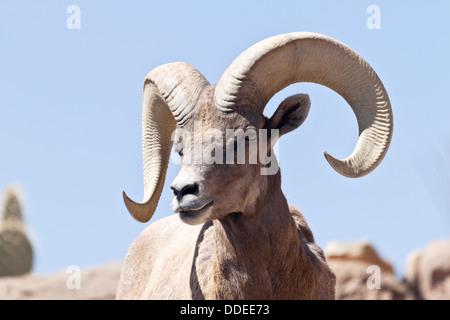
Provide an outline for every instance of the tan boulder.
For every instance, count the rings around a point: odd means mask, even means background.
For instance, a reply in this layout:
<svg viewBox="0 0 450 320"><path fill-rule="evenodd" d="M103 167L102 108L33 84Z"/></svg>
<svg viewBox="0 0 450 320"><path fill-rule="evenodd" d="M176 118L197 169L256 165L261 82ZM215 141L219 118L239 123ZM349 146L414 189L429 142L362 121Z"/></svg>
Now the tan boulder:
<svg viewBox="0 0 450 320"><path fill-rule="evenodd" d="M80 269L76 266L70 267L67 270L52 274L45 275L29 274L18 276L0 277L0 300L4 299L13 300L30 300L34 299L45 300L90 300L97 299L106 300L115 299L117 285L120 275L122 263L117 262L92 268Z"/></svg>
<svg viewBox="0 0 450 320"><path fill-rule="evenodd" d="M405 276L406 283L409 283L422 298L427 300L450 299L450 240L441 240L439 241L435 241L427 245L424 249L415 251L409 255L406 267Z"/></svg>
<svg viewBox="0 0 450 320"><path fill-rule="evenodd" d="M399 300L414 299L415 297L411 289L396 278L392 265L380 257L372 245L367 241L353 243L333 242L329 243L325 250L327 260L330 267L336 275L336 299L341 300Z"/></svg>

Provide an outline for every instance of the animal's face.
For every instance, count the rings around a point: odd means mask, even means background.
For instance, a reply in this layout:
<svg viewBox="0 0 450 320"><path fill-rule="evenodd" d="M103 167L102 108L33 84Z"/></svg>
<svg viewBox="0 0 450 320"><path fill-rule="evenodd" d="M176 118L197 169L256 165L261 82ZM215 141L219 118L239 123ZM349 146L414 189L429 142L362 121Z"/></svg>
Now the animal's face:
<svg viewBox="0 0 450 320"><path fill-rule="evenodd" d="M191 121L184 128L178 128L173 137L174 141L174 151L179 153L181 157L181 168L171 187L174 194L172 205L175 212L179 214L181 219L188 224L199 224L211 219L220 219L231 213L239 212L245 214L253 214L257 209L257 205L261 203L261 198L265 196L268 188L268 176L278 174L278 164L272 149L279 135L291 130L299 125L305 118L309 108L309 100L302 95L298 95L294 103L290 103L279 109L271 119L267 119L263 114L253 108L242 107L230 113L223 112L214 107L210 99L201 105ZM293 121L297 122L293 128L287 129L288 124L292 125Z"/></svg>

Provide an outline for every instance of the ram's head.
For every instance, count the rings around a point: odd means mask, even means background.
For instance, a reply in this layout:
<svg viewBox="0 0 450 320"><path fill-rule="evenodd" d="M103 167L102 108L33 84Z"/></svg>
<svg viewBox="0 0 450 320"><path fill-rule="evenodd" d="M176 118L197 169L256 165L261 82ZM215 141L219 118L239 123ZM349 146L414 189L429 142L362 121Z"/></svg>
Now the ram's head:
<svg viewBox="0 0 450 320"><path fill-rule="evenodd" d="M196 69L185 63L172 63L158 67L148 74L144 84L143 108L144 200L140 204L131 200L123 193L125 203L132 216L138 221L145 222L152 218L162 191L172 146L175 140L175 150L182 155L181 170L171 187L174 193L173 208L186 223L196 224L234 212L251 213L257 211L260 198L267 195L269 175L279 174L272 148L279 137L301 125L309 111L310 103L307 95L295 95L284 100L270 119L263 115L264 108L274 94L291 84L299 82L311 82L327 86L341 95L351 106L357 118L359 129L359 138L353 153L345 159L336 159L325 152L326 159L337 172L348 177L361 177L374 170L386 154L392 137L393 125L392 111L387 93L379 78L367 62L351 49L336 40L319 34L298 32L273 37L258 43L242 53L223 74L216 86L212 86Z"/></svg>

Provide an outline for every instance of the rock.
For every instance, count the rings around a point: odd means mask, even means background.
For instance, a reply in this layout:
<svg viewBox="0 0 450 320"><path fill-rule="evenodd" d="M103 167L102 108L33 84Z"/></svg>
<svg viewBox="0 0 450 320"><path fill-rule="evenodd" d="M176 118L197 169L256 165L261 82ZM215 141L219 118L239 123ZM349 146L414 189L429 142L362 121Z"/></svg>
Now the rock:
<svg viewBox="0 0 450 320"><path fill-rule="evenodd" d="M29 300L33 299L46 300L90 300L97 299L108 300L115 299L117 285L120 275L122 264L118 262L86 269L81 269L78 273L77 268L48 275L29 274L18 276L0 277L0 299L19 300Z"/></svg>
<svg viewBox="0 0 450 320"><path fill-rule="evenodd" d="M422 299L431 300L445 299L446 300L450 299L450 240L441 240L439 241L435 241L427 245L425 249L417 250L409 255L405 272L405 280L417 293Z"/></svg>
<svg viewBox="0 0 450 320"><path fill-rule="evenodd" d="M325 252L327 260L330 267L334 272L337 278L336 285L336 300L407 300L416 298L413 292L406 284L400 282L396 277L392 265L388 262L382 259L371 244L367 242L344 243L340 242L332 242L327 245Z"/></svg>

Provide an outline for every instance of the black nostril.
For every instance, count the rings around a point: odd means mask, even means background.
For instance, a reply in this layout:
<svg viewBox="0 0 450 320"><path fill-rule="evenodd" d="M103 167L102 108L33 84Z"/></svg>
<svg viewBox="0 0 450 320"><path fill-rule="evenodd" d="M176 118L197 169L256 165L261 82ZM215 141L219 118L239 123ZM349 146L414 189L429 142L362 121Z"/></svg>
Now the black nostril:
<svg viewBox="0 0 450 320"><path fill-rule="evenodd" d="M173 194L179 199L180 199L184 196L190 194L194 195L198 195L199 191L199 187L198 184L195 183L195 184L186 185L180 190L172 186L171 187L172 191L173 189Z"/></svg>
<svg viewBox="0 0 450 320"><path fill-rule="evenodd" d="M191 194L195 195L198 194L199 190L198 184L190 184L192 185L188 185L182 188L180 192L182 197L183 196L186 195Z"/></svg>

